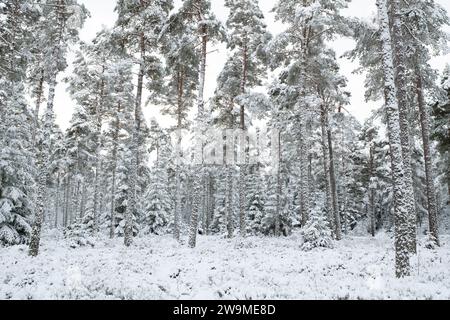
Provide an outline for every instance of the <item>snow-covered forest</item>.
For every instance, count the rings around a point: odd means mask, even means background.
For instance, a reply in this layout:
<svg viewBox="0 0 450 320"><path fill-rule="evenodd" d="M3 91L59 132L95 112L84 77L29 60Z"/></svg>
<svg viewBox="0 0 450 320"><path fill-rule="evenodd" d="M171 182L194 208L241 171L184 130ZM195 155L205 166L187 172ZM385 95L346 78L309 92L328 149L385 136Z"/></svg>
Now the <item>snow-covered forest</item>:
<svg viewBox="0 0 450 320"><path fill-rule="evenodd" d="M450 299L450 64L440 71L431 61L448 59L450 18L438 0L376 0L376 11L370 19L342 14L352 0L272 0L272 15L283 31L274 33L259 0L114 0L116 22L97 31L94 41L83 41L79 36L91 14L80 0L0 0L0 299L440 299ZM355 63L354 73L363 75L366 103L379 102L380 107L370 111L364 122L351 113L353 91L342 71L342 59ZM72 111L56 104L55 95L62 82L75 105ZM210 2L222 1L228 13L226 20L219 19ZM67 130L58 125L56 109L71 114ZM353 46L342 55L336 52L341 39L352 40ZM208 69L219 64L221 71L215 79L209 77ZM211 55L221 49L227 60L214 60ZM214 94L207 97L206 87L213 85Z"/></svg>

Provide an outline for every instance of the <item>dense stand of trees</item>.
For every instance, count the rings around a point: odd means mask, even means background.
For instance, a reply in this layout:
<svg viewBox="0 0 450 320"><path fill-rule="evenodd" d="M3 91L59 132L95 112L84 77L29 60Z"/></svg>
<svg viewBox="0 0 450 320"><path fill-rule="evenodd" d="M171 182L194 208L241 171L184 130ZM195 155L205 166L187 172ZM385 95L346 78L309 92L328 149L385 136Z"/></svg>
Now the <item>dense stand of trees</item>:
<svg viewBox="0 0 450 320"><path fill-rule="evenodd" d="M368 235L374 236L381 228L395 233L396 275L401 278L410 274L409 258L416 252L418 229L428 230L428 247L439 246L439 226L450 191L450 130L450 66L439 76L428 61L448 46L443 27L449 24L447 12L433 1L413 0L406 5L398 0L377 0L378 15L372 23L342 16L349 0L279 0L274 5L275 18L286 27L279 35L271 35L257 0L225 0L230 13L224 24L215 17L209 0L186 0L176 9L172 1L117 0L117 20L112 28L101 30L90 44L82 42L78 35L90 13L75 0L0 0L0 244L7 245L29 243L29 255L38 256L42 228L60 228L79 245L86 244L83 238L101 235L124 238L124 245L130 246L137 235L171 233L179 242L186 233L189 247L195 247L198 234L237 236L258 235L287 236L296 228L301 228L305 242L302 248L308 250L318 246L331 247L333 239L339 241L358 225L366 225ZM367 72L366 99L384 100L384 105L362 125L347 110L351 95L330 42L340 37L352 37L357 45L345 57L360 61L360 72ZM76 104L68 130L62 131L55 122L55 90L60 79L67 83L69 92ZM220 43L226 44L228 55L218 79L214 96L206 101L205 90L209 51ZM144 103L151 105L152 110L171 117L176 125L168 128L143 116ZM68 65L67 56L69 47L77 51L71 74L61 77ZM203 139L213 128L219 133L219 145L213 146ZM211 155L223 157L223 164L212 164L204 160ZM182 161L180 153L187 154L188 161ZM250 142L248 134L256 141L256 148ZM237 137L229 129L240 129ZM188 138L180 131L192 133ZM143 100L146 91L150 99Z"/></svg>

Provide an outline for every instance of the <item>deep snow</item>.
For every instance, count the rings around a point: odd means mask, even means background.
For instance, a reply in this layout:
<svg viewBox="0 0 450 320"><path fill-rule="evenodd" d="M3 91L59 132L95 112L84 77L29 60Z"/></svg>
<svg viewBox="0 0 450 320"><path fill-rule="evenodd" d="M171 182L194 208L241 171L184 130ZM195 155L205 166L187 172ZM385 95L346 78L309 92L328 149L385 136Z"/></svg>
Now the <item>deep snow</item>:
<svg viewBox="0 0 450 320"><path fill-rule="evenodd" d="M95 247L70 248L69 243L56 233L44 235L40 256L36 258L28 257L26 245L0 249L0 299L407 299L450 299L450 236L442 236L443 247L430 251L422 246L426 239L421 239L418 256L413 261L413 277L401 280L394 279L393 242L388 234L379 234L376 238L351 236L334 245L335 249L317 249L310 252L300 251L302 237L297 233L287 238L251 238L230 240L219 237L199 236L198 247L192 250L185 245L179 245L168 236L137 238L132 248L126 249L120 240L98 239Z"/></svg>

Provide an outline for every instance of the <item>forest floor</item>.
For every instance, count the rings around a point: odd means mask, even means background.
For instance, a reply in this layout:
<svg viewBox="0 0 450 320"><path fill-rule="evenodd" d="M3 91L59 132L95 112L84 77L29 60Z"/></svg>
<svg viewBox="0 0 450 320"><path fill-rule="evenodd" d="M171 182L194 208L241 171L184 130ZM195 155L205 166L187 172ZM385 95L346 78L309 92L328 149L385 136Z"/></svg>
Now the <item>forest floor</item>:
<svg viewBox="0 0 450 320"><path fill-rule="evenodd" d="M130 249L123 247L121 239L99 239L94 247L82 247L74 249L57 233L48 234L43 237L40 255L36 258L29 258L26 245L0 249L0 299L450 299L450 235L442 236L442 247L432 250L424 249L425 238L420 238L419 254L413 258L412 277L401 280L395 279L393 241L387 233L380 233L375 238L350 236L335 245L335 249L318 249L308 252L300 251L302 238L297 232L287 238L263 238L253 237L229 240L219 237L199 236L197 248L192 250L185 245L180 245L168 236L153 236L138 238Z"/></svg>

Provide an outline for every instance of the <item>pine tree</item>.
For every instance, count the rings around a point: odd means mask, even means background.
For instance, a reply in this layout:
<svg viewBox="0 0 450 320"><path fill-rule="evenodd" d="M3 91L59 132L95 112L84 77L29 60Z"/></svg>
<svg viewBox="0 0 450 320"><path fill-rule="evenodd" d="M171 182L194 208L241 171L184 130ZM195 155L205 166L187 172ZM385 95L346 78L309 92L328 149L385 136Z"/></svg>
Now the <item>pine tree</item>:
<svg viewBox="0 0 450 320"><path fill-rule="evenodd" d="M439 4L433 2L415 1L407 7L400 7L399 13L401 13L402 22L404 26L406 38L401 40L406 44L407 50L407 56L408 65L411 70L411 77L414 84L413 91L413 95L418 108L421 138L422 139L425 180L426 198L427 202L426 207L428 212L430 239L434 245L439 245L438 224L437 217L438 211L434 181L435 181L432 162L430 138L431 134L431 123L429 106L426 102L427 93L435 91L435 73L428 63L432 54L437 55L446 45L447 37L444 31L444 27L450 24L447 13Z"/></svg>
<svg viewBox="0 0 450 320"><path fill-rule="evenodd" d="M65 58L68 44L78 41L78 31L82 26L87 14L86 10L83 6L79 6L76 0L48 0L42 5L46 13L46 19L48 23L45 30L48 31L48 51L44 54L48 63L48 87L47 105L44 118L37 154L37 164L39 175L37 185L37 205L36 215L31 236L30 247L29 252L31 256L37 256L39 251L40 236L42 224L44 216L44 196L46 192L46 184L48 176L50 145L46 140L51 134L52 128L54 121L54 99L58 73L66 67Z"/></svg>
<svg viewBox="0 0 450 320"><path fill-rule="evenodd" d="M235 80L240 82L239 91L232 93L232 99L236 99L240 95L247 95L249 89L260 84L261 78L265 76L264 63L262 58L264 46L269 38L264 21L264 17L256 0L227 0L224 5L230 9L230 15L226 23L229 33L228 48L232 51L230 59L235 60L236 65L239 65L239 78ZM240 173L238 186L239 190L239 226L241 236L245 236L246 229L245 224L246 193L246 188L245 184L247 167L244 163L240 163ZM245 159L245 133L247 126L245 119L245 105L243 100L240 104L239 124L242 131L240 139L240 158Z"/></svg>
<svg viewBox="0 0 450 320"><path fill-rule="evenodd" d="M161 95L156 97L155 102L164 106L162 113L173 117L176 121L175 132L177 141L176 148L175 187L175 191L176 195L175 200L173 233L176 240L180 241L181 208L182 204L181 177L183 168L181 158L182 148L181 144L182 134L182 130L189 128L188 113L196 98L197 89L199 76L197 68L189 68L185 65L198 65L199 63L196 51L196 31L192 25L183 23L184 19L181 11L172 15L169 19L166 26L163 30L163 51L166 58L166 90L161 91Z"/></svg>
<svg viewBox="0 0 450 320"><path fill-rule="evenodd" d="M441 80L442 88L444 91L442 101L435 103L432 110L434 123L432 130L432 138L438 142L438 148L443 160L443 171L447 186L447 200L450 201L450 132L448 125L450 118L450 67L448 64L445 69Z"/></svg>
<svg viewBox="0 0 450 320"><path fill-rule="evenodd" d="M139 0L138 2L131 0L119 0L117 7L118 17L117 26L122 32L120 36L125 39L130 48L131 53L139 54L139 71L137 79L137 89L135 103L135 123L132 136L131 151L133 155L132 170L130 177L129 204L128 212L124 213L126 218L124 243L128 248L132 243L133 232L132 227L133 222L132 218L137 209L138 203L138 182L139 170L141 162L140 149L142 145L142 131L144 131L144 122L142 118L142 100L144 85L144 79L146 75L149 80L148 87L152 88L159 80L160 60L156 54L157 50L160 46L159 39L159 35L173 5L171 1L153 1Z"/></svg>
<svg viewBox="0 0 450 320"><path fill-rule="evenodd" d="M222 37L222 33L221 26L214 15L211 10L211 4L209 0L185 0L179 10L180 19L186 24L191 25L193 29L197 30L197 44L199 48L197 52L199 64L198 67L198 83L197 106L197 112L196 123L194 129L194 144L196 149L194 161L197 164L202 161L199 150L203 149L202 140L201 136L205 129L205 107L204 94L206 74L207 48L210 41L214 41ZM196 246L196 241L198 230L199 216L202 211L201 203L202 193L202 181L204 176L202 168L198 167L195 171L193 183L193 200L189 231L189 246L193 248Z"/></svg>
<svg viewBox="0 0 450 320"><path fill-rule="evenodd" d="M40 11L33 7L29 1L8 0L3 2L0 9L0 139L0 246L28 243L31 231L32 214L34 210L34 204L35 196L34 189L36 170L33 158L32 131L33 115L27 104L25 97L25 88L23 84L26 79L26 74L28 66L28 58L32 49L34 25L41 17Z"/></svg>
<svg viewBox="0 0 450 320"><path fill-rule="evenodd" d="M325 41L333 38L337 33L346 34L348 31L347 24L339 12L347 6L347 1L339 1L327 2L326 10L318 1L309 1L301 3L289 0L279 1L274 9L276 15L276 19L288 25L287 29L273 40L270 46L271 58L271 64L277 68L281 63L286 67L281 76L281 82L288 87L283 90L293 96L297 95L296 102L291 104L290 108L294 110L298 128L299 153L300 183L300 206L305 222L309 216L310 206L310 193L311 189L310 178L310 163L311 157L309 153L311 142L307 130L310 117L312 101L317 100L317 94L315 78L323 78L320 73L322 60L315 58L329 55L330 50L325 47Z"/></svg>
<svg viewBox="0 0 450 320"><path fill-rule="evenodd" d="M325 212L321 212L319 208L314 208L312 211L307 223L303 229L302 233L304 241L301 248L305 251L309 251L315 248L321 247L322 248L333 248L332 238L332 234L329 228Z"/></svg>

